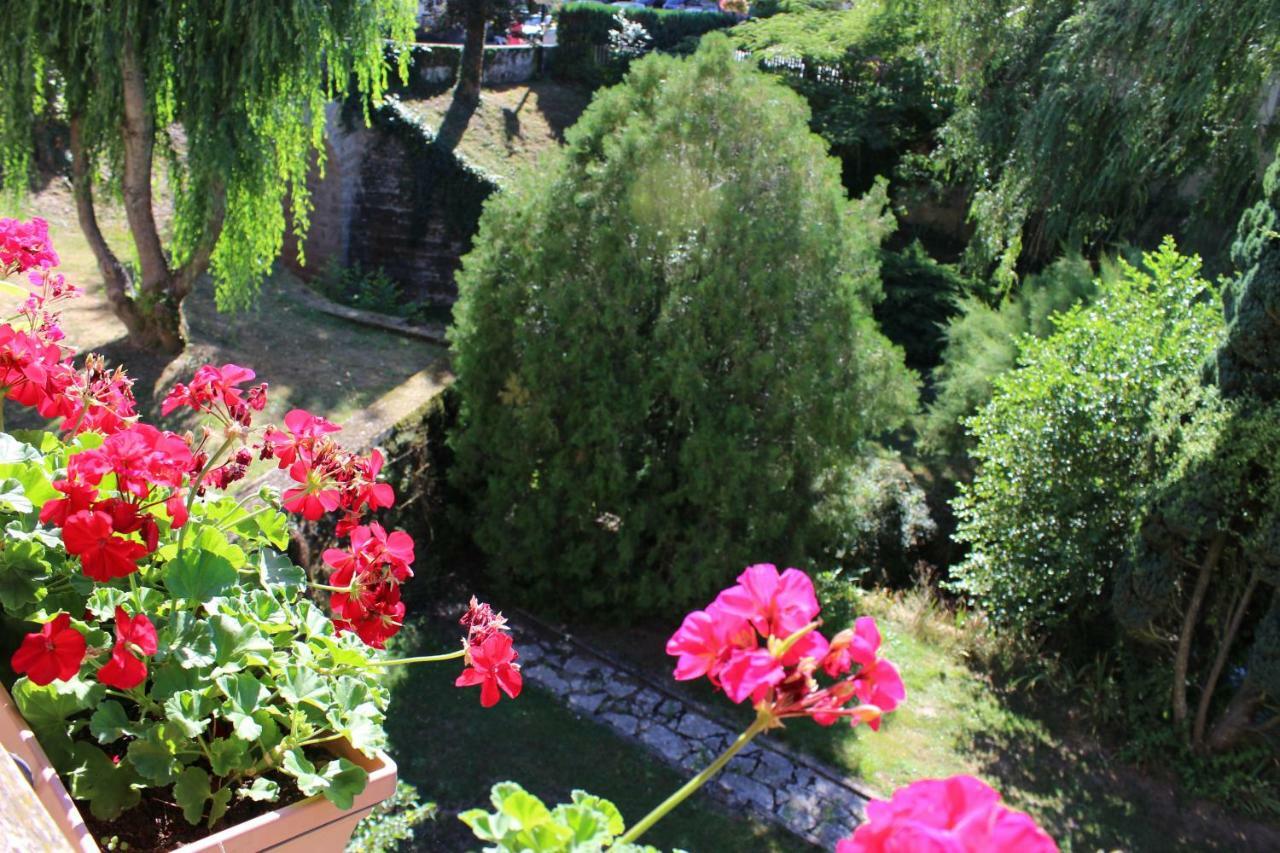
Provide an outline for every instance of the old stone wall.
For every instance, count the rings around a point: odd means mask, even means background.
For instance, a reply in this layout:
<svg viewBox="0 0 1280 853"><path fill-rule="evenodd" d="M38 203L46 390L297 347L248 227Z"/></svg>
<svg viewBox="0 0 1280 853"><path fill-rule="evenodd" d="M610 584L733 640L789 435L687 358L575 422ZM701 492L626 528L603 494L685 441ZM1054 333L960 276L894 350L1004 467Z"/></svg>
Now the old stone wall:
<svg viewBox="0 0 1280 853"><path fill-rule="evenodd" d="M311 226L301 246L290 235L281 254L283 263L308 281L323 273L329 264L383 271L399 285L406 301L450 305L456 297L453 275L475 232L481 205L494 188L492 182L434 143L433 135L393 102L374 113L371 126L366 127L358 116L344 115L339 105L330 105L326 114L326 160L323 170L314 169L308 183L312 199Z"/></svg>
<svg viewBox="0 0 1280 853"><path fill-rule="evenodd" d="M507 85L526 82L540 75L555 50L555 46L531 45L490 45L485 48L482 77L482 83L487 86ZM410 87L421 86L423 91L443 91L454 84L461 55L461 46L452 44L418 44L412 48L410 70Z"/></svg>

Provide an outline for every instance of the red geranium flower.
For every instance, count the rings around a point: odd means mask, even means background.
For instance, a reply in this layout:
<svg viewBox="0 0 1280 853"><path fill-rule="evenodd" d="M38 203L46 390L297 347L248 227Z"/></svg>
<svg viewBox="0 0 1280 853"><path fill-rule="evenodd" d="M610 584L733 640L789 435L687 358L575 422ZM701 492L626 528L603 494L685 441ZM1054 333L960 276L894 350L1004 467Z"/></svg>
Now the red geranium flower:
<svg viewBox="0 0 1280 853"><path fill-rule="evenodd" d="M69 680L77 675L86 653L86 642L84 636L70 625L70 615L61 613L38 632L27 634L18 650L13 654L12 663L14 671L20 674L26 674L33 683L43 686L55 680Z"/></svg>
<svg viewBox="0 0 1280 853"><path fill-rule="evenodd" d="M130 617L122 607L117 606L115 614L116 643L112 652L111 660L98 671L98 679L103 683L119 689L129 689L143 683L147 674L147 665L137 655L148 657L155 654L158 648L156 629L145 613Z"/></svg>
<svg viewBox="0 0 1280 853"><path fill-rule="evenodd" d="M125 577L137 570L137 560L146 555L147 551L142 543L113 535L112 518L108 513L95 510L83 510L68 516L62 531L64 546L69 554L80 557L83 573L91 579L105 583L114 578Z"/></svg>
<svg viewBox="0 0 1280 853"><path fill-rule="evenodd" d="M470 664L454 682L459 687L481 685L481 703L483 707L491 707L499 701L499 689L509 697L515 699L522 689L522 677L518 665L513 662L518 655L513 647L511 637L504 633L495 633L478 646L469 647Z"/></svg>

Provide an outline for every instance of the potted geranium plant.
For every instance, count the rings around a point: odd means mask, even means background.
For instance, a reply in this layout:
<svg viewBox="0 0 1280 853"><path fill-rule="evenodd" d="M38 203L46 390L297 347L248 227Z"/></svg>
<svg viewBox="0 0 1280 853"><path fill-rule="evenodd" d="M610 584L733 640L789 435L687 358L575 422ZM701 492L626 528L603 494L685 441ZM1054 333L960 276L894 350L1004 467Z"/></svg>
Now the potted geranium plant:
<svg viewBox="0 0 1280 853"><path fill-rule="evenodd" d="M359 816L395 790L395 766L381 750L388 692L377 674L388 665L441 660L464 660L459 686L480 685L483 704L520 693L520 673L502 618L474 600L459 649L431 657L390 660L382 650L404 621L399 587L412 576L413 541L405 532L389 532L367 516L394 503L391 487L378 481L382 457L348 451L333 438L338 426L298 409L286 415L284 429L256 425L269 391L247 367L205 365L164 399L161 413L190 408L204 421L198 431L177 435L139 421L128 377L91 355L77 368L58 328L57 305L75 292L62 280L44 222L0 219L0 279L27 275L29 284L8 283L22 303L0 328L0 399L27 406L58 424L57 429L5 433L0 408L0 605L8 618L30 624L13 657L13 700L40 744L10 739L4 745L30 765L48 759L100 838L114 836L160 850L190 842L192 849L261 849L314 833L298 845L332 850L344 843ZM331 575L317 583L286 557L290 513L312 521L333 513L346 546L323 553ZM47 786L44 801L75 845L93 846L54 774L37 765L32 775ZM236 498L225 493L256 464L277 464L295 483L280 495L264 490Z"/></svg>

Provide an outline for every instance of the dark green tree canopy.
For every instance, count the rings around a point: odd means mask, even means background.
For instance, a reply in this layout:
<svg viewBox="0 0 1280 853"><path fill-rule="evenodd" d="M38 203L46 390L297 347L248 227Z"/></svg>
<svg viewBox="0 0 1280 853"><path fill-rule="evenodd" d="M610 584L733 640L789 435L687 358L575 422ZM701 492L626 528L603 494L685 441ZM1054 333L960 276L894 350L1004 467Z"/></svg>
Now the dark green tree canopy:
<svg viewBox="0 0 1280 853"><path fill-rule="evenodd" d="M807 129L808 113L799 96L736 58L727 38L709 35L689 60L653 55L633 65L624 85L602 91L568 136L567 151L544 172L524 179L488 203L473 251L465 258L452 336L462 409L456 468L477 499L473 529L500 580L519 582L522 592L552 606L633 614L667 610L705 599L743 564L764 560L800 565L816 548L810 540L821 474L854 460L866 440L901 423L914 404L914 386L898 351L877 330L869 309L880 294L876 248L889 227L883 186L851 203L840 186L839 165Z"/></svg>

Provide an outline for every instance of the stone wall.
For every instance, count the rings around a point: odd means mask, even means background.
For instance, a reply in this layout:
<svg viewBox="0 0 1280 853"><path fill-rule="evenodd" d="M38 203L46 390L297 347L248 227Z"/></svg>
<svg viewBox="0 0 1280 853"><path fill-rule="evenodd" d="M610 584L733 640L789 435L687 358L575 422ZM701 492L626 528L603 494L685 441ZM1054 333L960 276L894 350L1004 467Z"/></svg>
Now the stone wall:
<svg viewBox="0 0 1280 853"><path fill-rule="evenodd" d="M382 270L400 285L407 301L449 305L457 297L453 276L474 235L481 205L495 187L490 180L461 162L453 153L435 145L433 135L393 102L374 113L371 126L366 128L358 116L345 115L339 106L331 103L326 112L326 160L322 174L315 168L308 182L312 197L311 226L303 242L301 256L296 239L288 237L281 257L284 264L308 281L324 272L329 264Z"/></svg>
<svg viewBox="0 0 1280 853"><path fill-rule="evenodd" d="M482 82L486 86L506 85L526 82L540 75L556 47L537 45L490 45L485 47ZM412 48L410 70L410 88L419 91L443 91L454 84L461 55L462 46L451 44L417 44Z"/></svg>

